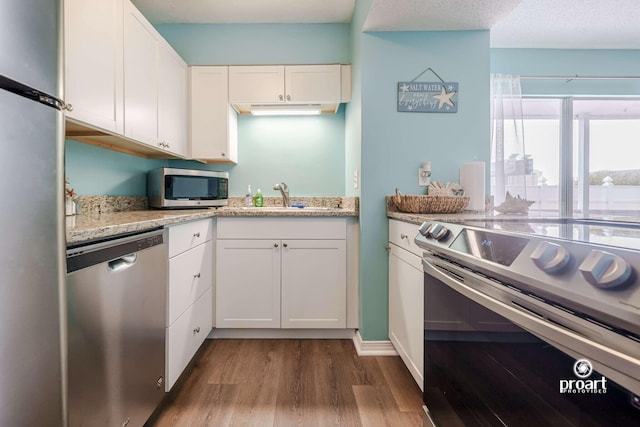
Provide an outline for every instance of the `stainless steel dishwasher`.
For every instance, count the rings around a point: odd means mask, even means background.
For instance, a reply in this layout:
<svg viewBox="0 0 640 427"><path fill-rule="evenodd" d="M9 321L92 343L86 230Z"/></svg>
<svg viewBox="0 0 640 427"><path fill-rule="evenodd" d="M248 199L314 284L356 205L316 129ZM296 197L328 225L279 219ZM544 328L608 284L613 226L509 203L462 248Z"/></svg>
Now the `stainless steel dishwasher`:
<svg viewBox="0 0 640 427"><path fill-rule="evenodd" d="M68 377L69 426L142 426L164 395L166 294L167 248L164 230L158 230L67 249Z"/></svg>

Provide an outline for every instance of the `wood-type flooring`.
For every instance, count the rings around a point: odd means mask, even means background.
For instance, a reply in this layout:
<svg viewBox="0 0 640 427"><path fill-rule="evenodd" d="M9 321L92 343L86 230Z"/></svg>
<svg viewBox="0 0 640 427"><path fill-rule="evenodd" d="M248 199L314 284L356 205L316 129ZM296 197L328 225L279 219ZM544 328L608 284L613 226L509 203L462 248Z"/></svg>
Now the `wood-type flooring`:
<svg viewBox="0 0 640 427"><path fill-rule="evenodd" d="M144 427L195 426L221 426L279 427L298 426L320 427L337 426L391 426L406 427L430 425L422 409L422 394L399 357L358 356L351 340L281 340L216 339L205 342L179 380Z"/></svg>

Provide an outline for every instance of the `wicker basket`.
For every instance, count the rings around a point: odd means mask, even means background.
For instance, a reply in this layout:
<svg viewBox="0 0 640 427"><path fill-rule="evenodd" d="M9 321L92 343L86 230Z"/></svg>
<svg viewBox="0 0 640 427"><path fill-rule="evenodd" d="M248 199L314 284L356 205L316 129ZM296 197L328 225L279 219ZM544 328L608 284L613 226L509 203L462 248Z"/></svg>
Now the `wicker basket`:
<svg viewBox="0 0 640 427"><path fill-rule="evenodd" d="M398 192L392 198L397 209L402 212L411 213L458 213L463 211L469 203L470 198L467 196L429 195L403 195Z"/></svg>

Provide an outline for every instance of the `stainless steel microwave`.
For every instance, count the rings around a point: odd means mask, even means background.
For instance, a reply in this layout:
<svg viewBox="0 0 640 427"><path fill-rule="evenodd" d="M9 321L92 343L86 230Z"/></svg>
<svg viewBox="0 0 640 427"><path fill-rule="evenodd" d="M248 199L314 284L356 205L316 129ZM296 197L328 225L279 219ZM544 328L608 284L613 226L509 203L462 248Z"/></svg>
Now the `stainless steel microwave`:
<svg viewBox="0 0 640 427"><path fill-rule="evenodd" d="M226 206L228 202L228 190L229 174L224 172L171 168L164 167L147 172L147 185L148 205L153 208L194 208Z"/></svg>

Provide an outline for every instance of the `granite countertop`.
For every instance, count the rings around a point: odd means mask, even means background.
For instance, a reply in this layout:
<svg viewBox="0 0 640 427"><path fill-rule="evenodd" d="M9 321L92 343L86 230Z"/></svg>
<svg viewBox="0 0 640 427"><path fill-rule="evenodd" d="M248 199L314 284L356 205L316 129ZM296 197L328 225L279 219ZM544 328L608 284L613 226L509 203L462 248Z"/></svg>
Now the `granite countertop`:
<svg viewBox="0 0 640 427"><path fill-rule="evenodd" d="M75 244L115 236L121 234L132 233L194 220L215 217L358 217L358 198L338 197L324 198L292 198L292 203L305 203L306 208L285 208L276 205L279 199L264 198L267 206L258 208L239 206L240 200L230 199L230 206L220 208L198 209L164 210L150 210L146 209L114 212L107 210L103 199L99 199L100 209L91 204L95 201L88 198L82 201L86 204L86 213L66 217L66 238L67 244Z"/></svg>
<svg viewBox="0 0 640 427"><path fill-rule="evenodd" d="M531 213L523 215L519 214L501 214L494 210L486 211L464 211L459 213L441 214L435 213L423 214L407 213L398 211L395 205L391 200L391 196L387 196L387 217L419 225L426 221L439 221L453 223L476 221L492 221L496 220L505 221L522 221L523 219L544 220L546 219L551 220L560 218L557 213Z"/></svg>

